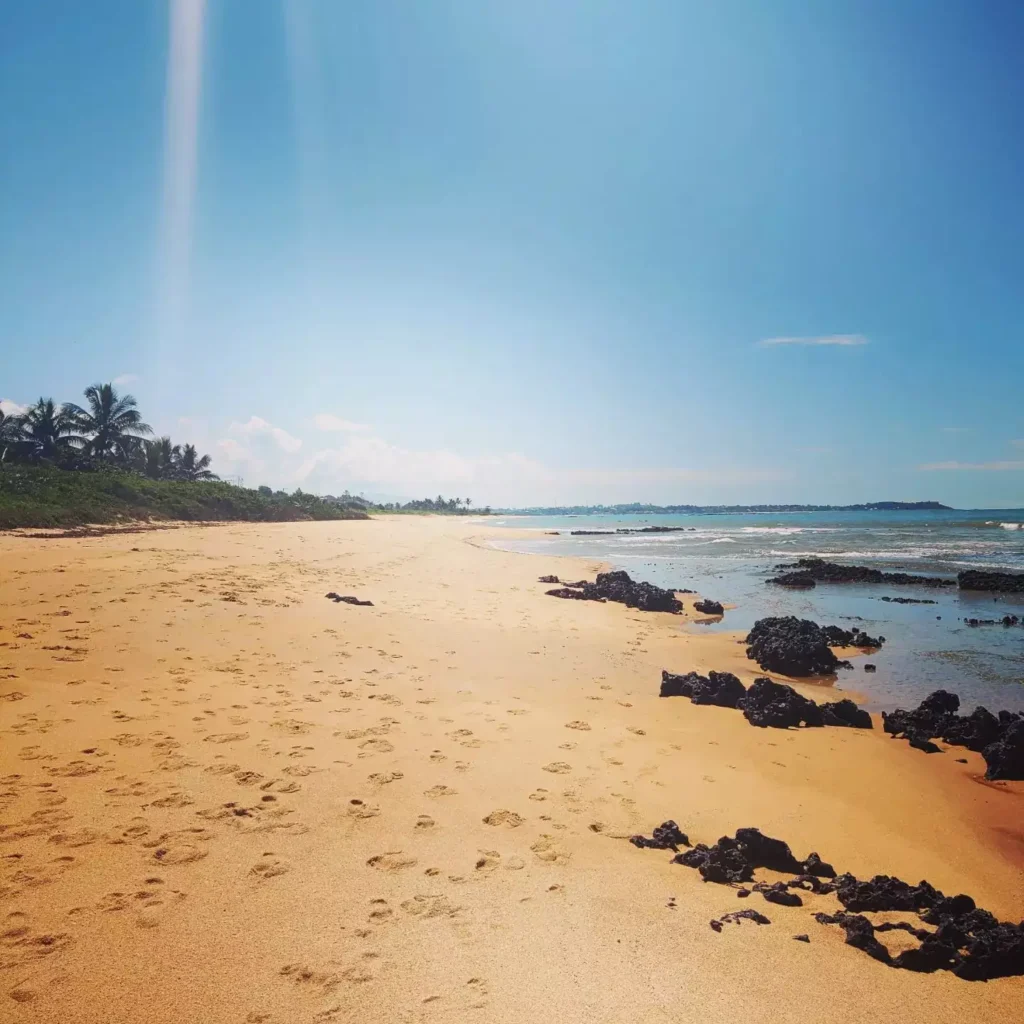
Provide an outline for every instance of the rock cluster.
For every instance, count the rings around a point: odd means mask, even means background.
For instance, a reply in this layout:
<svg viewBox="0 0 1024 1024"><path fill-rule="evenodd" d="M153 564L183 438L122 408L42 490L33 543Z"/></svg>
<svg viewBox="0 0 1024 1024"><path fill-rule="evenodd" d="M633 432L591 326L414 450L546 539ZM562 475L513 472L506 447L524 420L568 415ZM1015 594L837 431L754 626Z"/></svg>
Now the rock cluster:
<svg viewBox="0 0 1024 1024"><path fill-rule="evenodd" d="M840 666L838 660L829 647L827 636L817 624L810 620L788 616L763 618L757 621L746 638L748 658L756 661L763 669L797 677L831 674Z"/></svg>
<svg viewBox="0 0 1024 1024"><path fill-rule="evenodd" d="M884 602L909 605L916 604L936 604L937 602L931 599L920 599L904 597L896 597L884 596L879 599Z"/></svg>
<svg viewBox="0 0 1024 1024"><path fill-rule="evenodd" d="M630 843L639 848L664 849L678 852L678 846L691 846L690 841L674 821L669 820L653 829L652 836L648 838L641 835L634 835L630 837Z"/></svg>
<svg viewBox="0 0 1024 1024"><path fill-rule="evenodd" d="M958 573L957 582L960 589L967 590L1010 593L1024 593L1024 574L1020 574L979 570L965 570Z"/></svg>
<svg viewBox="0 0 1024 1024"><path fill-rule="evenodd" d="M769 579L765 582L793 589L813 589L816 585L816 580L814 575L809 572L793 572L785 573Z"/></svg>
<svg viewBox="0 0 1024 1024"><path fill-rule="evenodd" d="M848 631L838 626L832 625L821 627L826 639L826 643L831 647L855 647L867 649L880 649L885 641L885 636L873 637L856 627Z"/></svg>
<svg viewBox="0 0 1024 1024"><path fill-rule="evenodd" d="M695 704L712 705L740 709L749 723L759 727L786 728L804 726L811 727L832 726L841 727L872 728L871 716L849 699L819 704L799 694L790 686L759 676L748 690L732 673L710 672L707 677L695 672L676 674L663 670L660 691L661 697L686 696Z"/></svg>
<svg viewBox="0 0 1024 1024"><path fill-rule="evenodd" d="M1024 779L1024 718L1018 714L1001 710L997 716L981 705L968 715L957 715L960 703L958 695L942 690L937 690L924 699L916 709L909 711L902 709L883 714L883 729L894 736L906 738L912 746L928 753L940 752L940 748L931 741L938 737L947 745L962 746L981 753L987 764L985 777L990 780Z"/></svg>
<svg viewBox="0 0 1024 1024"><path fill-rule="evenodd" d="M877 875L865 882L848 873L840 874L814 852L799 862L786 842L765 835L755 828L743 828L710 846L701 843L673 857L673 862L697 869L705 881L731 885L754 883L751 887L736 888L737 896L748 897L756 891L768 902L791 907L803 907L804 899L794 889L815 895L834 894L844 909L835 914L815 913L815 920L824 925L838 925L846 932L846 942L890 967L922 972L948 970L965 981L1024 975L1024 923L1000 922L965 893L948 897L925 880L913 885L891 876ZM895 930L905 931L919 943L893 956L875 935ZM675 849L658 835L682 835L674 821L656 828L654 838L633 837L634 845ZM755 910L733 911L709 923L719 933L725 923L749 919L761 924L771 924L769 919ZM894 911L916 914L926 929L905 921L876 923L864 914ZM754 882L754 872L761 868L793 876L786 881ZM793 938L810 941L803 933Z"/></svg>
<svg viewBox="0 0 1024 1024"><path fill-rule="evenodd" d="M915 575L899 572L884 572L873 567L843 565L814 557L804 557L793 563L782 563L775 566L775 570L793 570L782 577L777 577L767 582L777 582L788 577L798 576L802 579L830 583L886 583L898 585L914 585L935 588L957 586L957 580ZM793 586L792 582L782 584Z"/></svg>
<svg viewBox="0 0 1024 1024"><path fill-rule="evenodd" d="M697 611L707 615L720 616L724 615L724 608L722 604L716 601L708 599L705 599L700 601L694 602L693 607Z"/></svg>
<svg viewBox="0 0 1024 1024"><path fill-rule="evenodd" d="M646 582L633 581L624 570L598 574L594 583L580 581L547 591L548 595L566 599L570 599L618 602L643 611L663 611L677 614L681 612L682 605L673 592Z"/></svg>

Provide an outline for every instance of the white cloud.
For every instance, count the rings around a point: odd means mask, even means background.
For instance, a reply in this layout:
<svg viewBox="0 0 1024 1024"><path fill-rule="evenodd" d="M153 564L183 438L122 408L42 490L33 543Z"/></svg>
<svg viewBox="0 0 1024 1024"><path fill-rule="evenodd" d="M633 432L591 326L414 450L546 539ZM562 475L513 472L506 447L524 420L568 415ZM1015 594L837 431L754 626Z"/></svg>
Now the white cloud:
<svg viewBox="0 0 1024 1024"><path fill-rule="evenodd" d="M245 423L232 423L229 429L230 434L242 435L249 438L260 437L270 437L279 449L288 453L295 453L302 445L302 440L290 434L282 428L273 425L260 417L254 415Z"/></svg>
<svg viewBox="0 0 1024 1024"><path fill-rule="evenodd" d="M1024 470L1024 460L1006 460L977 463L950 461L924 464L917 467L920 471L1017 471Z"/></svg>
<svg viewBox="0 0 1024 1024"><path fill-rule="evenodd" d="M757 343L761 347L770 347L790 345L809 346L833 346L842 347L861 346L869 343L865 336L857 334L850 334L846 335L813 336L801 337L779 337L764 339Z"/></svg>
<svg viewBox="0 0 1024 1024"><path fill-rule="evenodd" d="M139 380L138 375L130 373L122 374L114 378L111 382L114 386L120 387L129 385Z"/></svg>
<svg viewBox="0 0 1024 1024"><path fill-rule="evenodd" d="M359 433L370 431L369 425L349 421L329 413L319 413L314 418L314 422L319 430L327 432L336 432Z"/></svg>
<svg viewBox="0 0 1024 1024"><path fill-rule="evenodd" d="M5 398L0 401L0 411L9 416L20 416L25 414L28 410L28 406L20 404L8 398Z"/></svg>

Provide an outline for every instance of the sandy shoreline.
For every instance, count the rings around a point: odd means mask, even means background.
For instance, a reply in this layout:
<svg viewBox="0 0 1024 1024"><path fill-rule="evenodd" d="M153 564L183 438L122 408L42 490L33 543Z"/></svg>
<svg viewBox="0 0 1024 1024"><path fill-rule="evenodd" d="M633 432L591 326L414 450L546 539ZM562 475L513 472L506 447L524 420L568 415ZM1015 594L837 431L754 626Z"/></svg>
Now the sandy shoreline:
<svg viewBox="0 0 1024 1024"><path fill-rule="evenodd" d="M77 1022L536 1021L835 1020L1005 1021L1020 1011L1024 978L978 983L892 970L843 944L842 932L812 920L831 898L793 909L756 903L774 924L709 930L708 919L744 906L730 890L617 838L673 818L697 842L752 825L863 877L882 872L968 894L1006 921L1024 917L1024 783L982 784L982 758L970 752L928 757L873 730L753 730L737 712L657 698L660 670L730 670L748 682L758 673L733 635L693 635L677 617L544 597L538 574L592 575L595 563L502 552L486 543L496 528L452 518L398 517L370 522L239 525L47 540L0 536L0 1020ZM373 609L336 605L322 597L329 589L371 599Z"/></svg>

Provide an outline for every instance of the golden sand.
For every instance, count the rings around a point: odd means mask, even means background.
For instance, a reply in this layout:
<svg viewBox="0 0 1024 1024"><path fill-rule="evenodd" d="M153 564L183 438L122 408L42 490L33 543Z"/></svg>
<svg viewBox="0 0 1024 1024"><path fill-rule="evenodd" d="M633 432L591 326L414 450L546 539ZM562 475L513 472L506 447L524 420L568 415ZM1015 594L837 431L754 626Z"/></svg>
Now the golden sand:
<svg viewBox="0 0 1024 1024"><path fill-rule="evenodd" d="M984 785L978 754L926 756L873 730L753 730L738 712L657 698L660 670L729 669L748 682L755 674L735 636L701 636L678 617L544 597L538 574L585 575L597 566L502 552L487 545L496 531L463 519L397 517L378 521L184 528L79 539L0 538L0 1021L72 1024L398 1022L928 1021L1010 1021L1024 1003L1024 978L975 983L890 969L844 944L840 929L815 924L813 911L834 909L833 897L808 897L802 908L776 907L702 880L662 851L637 850L623 838L672 817L697 842L752 825L863 877L882 872L968 894L1006 920L1024 916L1022 784ZM771 927L743 923L714 934L708 920L749 904L769 915ZM372 609L327 602L328 590L371 599Z"/></svg>

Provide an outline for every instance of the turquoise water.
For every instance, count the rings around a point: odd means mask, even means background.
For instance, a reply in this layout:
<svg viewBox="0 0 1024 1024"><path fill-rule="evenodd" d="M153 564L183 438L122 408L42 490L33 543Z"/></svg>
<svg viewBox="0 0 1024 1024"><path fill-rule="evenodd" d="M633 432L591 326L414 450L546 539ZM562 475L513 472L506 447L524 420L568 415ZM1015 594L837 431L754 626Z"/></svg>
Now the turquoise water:
<svg viewBox="0 0 1024 1024"><path fill-rule="evenodd" d="M536 537L500 541L499 546L513 550L597 558L661 586L687 587L737 608L727 612L721 624L679 628L746 630L761 616L792 614L849 627L854 624L888 639L885 648L868 659L879 667L874 675L862 672L863 657L854 660L855 669L841 671L837 685L866 693L874 710L909 705L939 686L957 691L968 710L980 702L992 709L1024 710L1024 627L968 627L962 619L1024 615L1024 595L1002 597L909 587L819 584L813 591L790 591L764 583L776 564L810 556L894 571L953 577L963 568L989 568L1024 572L1024 510L928 511L924 512L831 512L745 515L507 516L492 521L499 525L535 531ZM684 526L683 533L571 537L570 531L653 526ZM936 605L899 605L880 601L882 595L933 599Z"/></svg>

